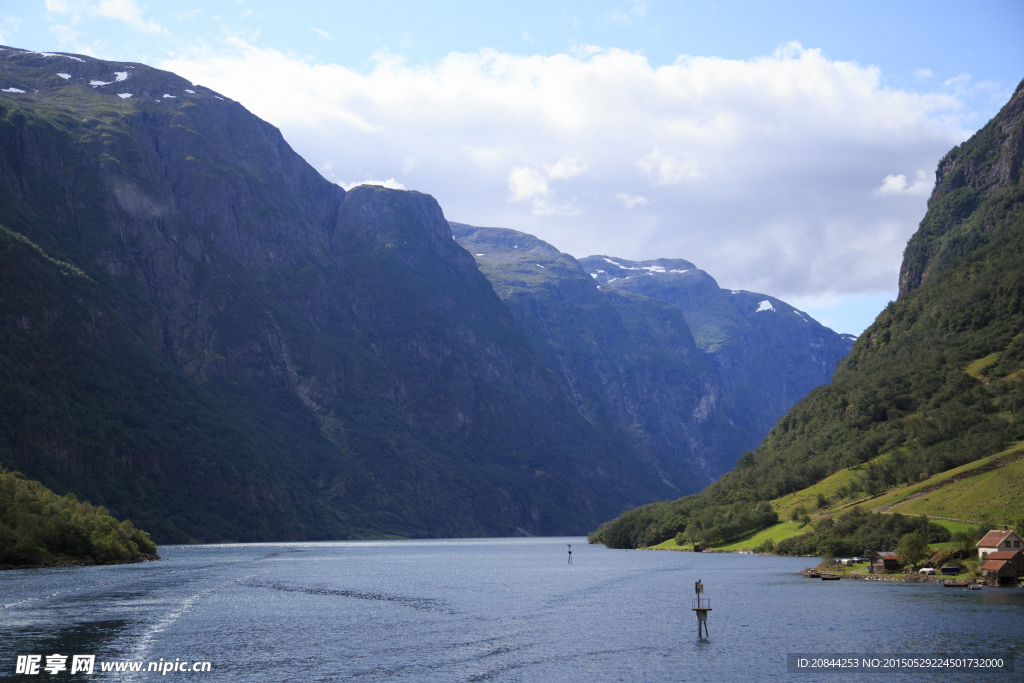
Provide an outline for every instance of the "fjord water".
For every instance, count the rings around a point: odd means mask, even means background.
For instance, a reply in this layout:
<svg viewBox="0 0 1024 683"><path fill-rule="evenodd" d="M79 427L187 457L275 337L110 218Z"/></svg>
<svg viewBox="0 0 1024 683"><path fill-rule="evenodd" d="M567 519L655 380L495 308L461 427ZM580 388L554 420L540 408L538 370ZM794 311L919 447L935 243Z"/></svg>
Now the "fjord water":
<svg viewBox="0 0 1024 683"><path fill-rule="evenodd" d="M1012 652L1024 666L1024 589L1004 588L970 592L931 585L887 584L857 581L824 582L800 578L795 572L814 561L804 558L614 550L587 545L584 539L531 538L416 541L306 543L162 547L164 561L137 565L8 571L0 575L0 648L2 677L13 676L18 654L96 654L96 660L211 661L211 673L168 673L168 677L225 681L606 681L917 680L922 674L786 674L786 653L969 653L1004 656ZM702 579L712 603L709 640L698 641L690 600L697 579ZM935 675L941 680L998 680L962 672ZM96 678L149 679L156 673L102 674L97 666ZM568 565L567 543L573 543L573 564ZM84 679L64 673L46 679Z"/></svg>

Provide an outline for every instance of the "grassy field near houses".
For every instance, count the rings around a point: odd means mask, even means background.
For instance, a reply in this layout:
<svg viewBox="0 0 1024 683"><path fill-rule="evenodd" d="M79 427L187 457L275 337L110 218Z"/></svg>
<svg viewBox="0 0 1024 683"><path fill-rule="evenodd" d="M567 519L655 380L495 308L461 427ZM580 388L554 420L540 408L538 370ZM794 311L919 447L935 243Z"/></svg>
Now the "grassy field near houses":
<svg viewBox="0 0 1024 683"><path fill-rule="evenodd" d="M801 524L789 522L781 522L738 541L713 547L714 550L735 551L756 547L768 539L777 542L804 532ZM672 538L651 548L657 549L680 550L693 550L692 542L680 545Z"/></svg>
<svg viewBox="0 0 1024 683"><path fill-rule="evenodd" d="M828 517L834 518L855 507L884 514L925 515L951 532L970 531L984 521L993 525L1017 525L1024 516L1024 441L1000 452L954 469L934 475L913 484L895 487L873 496L863 495L845 498L840 497L871 463L844 469L810 487L771 501L780 518L779 523L741 539L726 544L707 546L709 550L734 551L754 549L769 539L775 543L811 531L813 525ZM679 545L674 538L652 547L656 549L692 550L692 543ZM952 549L956 544L951 541L930 544L935 549ZM891 454L884 454L870 462L883 466ZM811 525L792 520L793 515L810 519ZM828 502L819 509L820 496Z"/></svg>

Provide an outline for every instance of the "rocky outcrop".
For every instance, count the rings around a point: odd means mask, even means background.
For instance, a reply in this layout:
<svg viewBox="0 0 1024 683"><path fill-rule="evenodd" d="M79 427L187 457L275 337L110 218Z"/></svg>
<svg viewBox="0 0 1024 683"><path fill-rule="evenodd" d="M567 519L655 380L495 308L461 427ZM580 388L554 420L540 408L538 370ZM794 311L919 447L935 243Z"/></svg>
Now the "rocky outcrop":
<svg viewBox="0 0 1024 683"><path fill-rule="evenodd" d="M991 227L999 218L995 215L979 215L974 212L984 200L1005 194L1005 204L1002 214L1021 201L1017 188L1024 168L1024 81L1022 81L1009 101L995 117L969 140L953 148L938 164L935 186L928 202L928 213L906 247L899 280L901 298L919 287L929 277L992 240Z"/></svg>

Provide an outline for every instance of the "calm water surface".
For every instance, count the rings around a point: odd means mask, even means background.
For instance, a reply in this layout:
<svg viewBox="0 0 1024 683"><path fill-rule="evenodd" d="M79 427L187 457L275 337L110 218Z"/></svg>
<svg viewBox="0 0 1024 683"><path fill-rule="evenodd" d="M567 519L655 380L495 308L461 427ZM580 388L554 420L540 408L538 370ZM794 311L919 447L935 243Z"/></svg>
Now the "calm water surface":
<svg viewBox="0 0 1024 683"><path fill-rule="evenodd" d="M165 680L248 681L520 681L585 683L590 681L935 680L1003 680L1007 678L964 673L882 675L786 674L786 653L843 652L1015 654L1018 666L1012 680L1024 680L1024 590L987 588L976 593L930 585L887 585L855 581L824 582L800 578L795 572L813 562L805 558L610 550L578 539L515 539L310 543L161 547L162 562L123 566L0 572L0 678L14 675L17 654L96 654L97 662L113 660L202 660L212 662L211 673L167 673ZM708 641L698 641L690 601L695 580L702 579L712 603ZM24 680L156 680L157 673L100 673L23 676ZM573 543L573 565L567 565L567 542Z"/></svg>

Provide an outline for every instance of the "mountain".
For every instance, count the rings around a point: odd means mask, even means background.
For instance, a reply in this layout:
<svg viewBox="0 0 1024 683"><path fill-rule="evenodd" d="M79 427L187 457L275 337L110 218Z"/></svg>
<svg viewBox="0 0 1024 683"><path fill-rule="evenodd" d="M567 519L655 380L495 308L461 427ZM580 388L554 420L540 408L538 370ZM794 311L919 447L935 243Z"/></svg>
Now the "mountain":
<svg viewBox="0 0 1024 683"><path fill-rule="evenodd" d="M44 54L4 47L0 60L0 324L0 461L62 494L72 492L151 532L158 542L362 537L370 535L443 536L577 533L625 507L670 495L674 490L651 464L621 455L615 443L581 414L469 255L455 242L439 205L428 195L363 186L347 192L326 180L294 153L276 129L218 93L145 65L103 61L80 55Z"/></svg>
<svg viewBox="0 0 1024 683"><path fill-rule="evenodd" d="M725 391L715 369L696 345L681 310L666 302L621 290L599 286L575 259L531 235L509 229L477 227L451 222L452 233L458 243L474 254L480 269L511 313L517 329L530 341L542 363L551 370L580 413L624 453L639 462L651 463L677 494L695 492L728 470L750 440L717 399Z"/></svg>
<svg viewBox="0 0 1024 683"><path fill-rule="evenodd" d="M940 161L926 215L905 250L900 279L900 294L860 337L827 386L816 388L777 423L757 450L739 460L736 469L698 495L669 504L648 506L607 523L593 538L619 545L652 545L693 526L692 533L717 527L717 540L735 538L771 521L767 517L742 527L728 527L728 517L735 509L801 491L843 469L858 470L836 493L839 503L872 497L889 488L928 481L936 475L1001 452L1024 437L1024 183L1024 81L1000 112L970 139L953 149Z"/></svg>
<svg viewBox="0 0 1024 683"><path fill-rule="evenodd" d="M477 227L451 221L453 237L469 251L515 319L517 329L530 340L542 362L554 372L583 415L634 458L651 462L679 492L695 492L728 471L745 450L756 445L781 413L812 388L828 381L830 368L845 355L851 342L776 298L719 289L712 277L682 259L638 263L605 257L589 257L579 261L531 235L509 229Z"/></svg>
<svg viewBox="0 0 1024 683"><path fill-rule="evenodd" d="M604 256L591 256L580 260L581 264L602 287L632 292L671 303L682 311L698 346L717 370L723 390L718 399L744 432L746 448L754 448L783 414L814 388L829 382L838 362L846 356L853 344L854 336L836 333L790 305L774 297L742 290L721 289L714 278L690 262L679 259L661 259L650 261L632 261Z"/></svg>
<svg viewBox="0 0 1024 683"><path fill-rule="evenodd" d="M667 290L644 292L596 281L576 260L527 235L455 226L464 249L435 199L423 194L362 185L347 192L322 177L290 148L278 130L216 92L144 65L3 47L0 58L0 464L132 520L160 542L579 533L625 508L694 491L723 474L802 390L826 380L843 340L774 298L718 291L685 297L675 274L666 274Z"/></svg>

